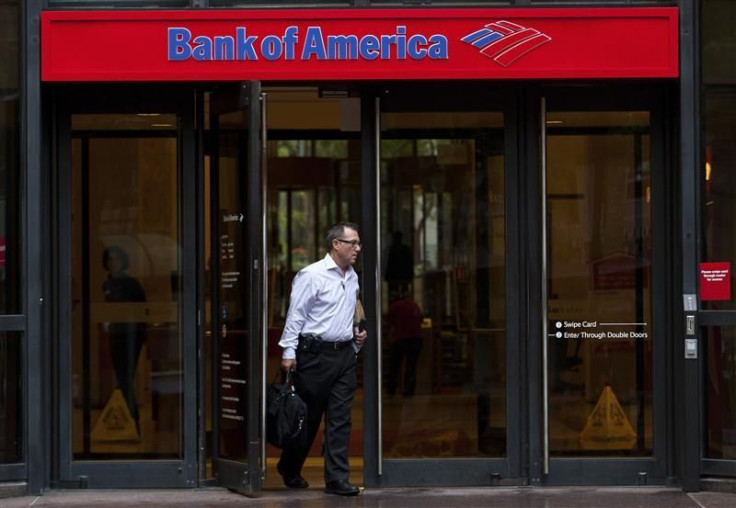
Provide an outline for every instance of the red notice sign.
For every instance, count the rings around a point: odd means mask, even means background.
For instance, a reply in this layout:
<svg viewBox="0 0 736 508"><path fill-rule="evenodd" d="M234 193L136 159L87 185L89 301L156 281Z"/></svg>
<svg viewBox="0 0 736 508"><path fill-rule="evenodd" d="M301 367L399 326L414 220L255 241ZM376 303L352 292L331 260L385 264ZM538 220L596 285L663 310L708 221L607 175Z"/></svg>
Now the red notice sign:
<svg viewBox="0 0 736 508"><path fill-rule="evenodd" d="M730 262L710 262L708 263L700 263L700 297L702 301L731 300L730 267Z"/></svg>

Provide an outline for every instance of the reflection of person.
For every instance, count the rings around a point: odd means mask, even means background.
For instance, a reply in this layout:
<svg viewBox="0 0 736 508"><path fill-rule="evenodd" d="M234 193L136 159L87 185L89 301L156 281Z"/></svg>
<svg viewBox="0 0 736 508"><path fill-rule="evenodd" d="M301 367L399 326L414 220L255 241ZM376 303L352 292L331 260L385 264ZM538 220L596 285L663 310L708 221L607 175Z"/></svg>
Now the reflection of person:
<svg viewBox="0 0 736 508"><path fill-rule="evenodd" d="M415 391L416 377L416 366L422 347L422 332L421 325L423 318L421 310L417 304L412 298L406 286L402 286L398 298L390 305L386 318L389 328L389 335L391 343L390 364L387 385L388 396L394 396L396 389L402 364L406 358L404 377L403 393L404 397L412 397Z"/></svg>
<svg viewBox="0 0 736 508"><path fill-rule="evenodd" d="M130 413L136 424L136 428L140 431L139 422L139 415L134 383L138 358L146 337L146 324L133 322L109 323L107 330L109 335L111 352L117 383L126 401ZM129 266L129 259L127 254L121 247L113 246L106 249L103 254L103 266L108 271L108 275L102 286L105 302L145 302L146 298L143 288L137 280L125 273Z"/></svg>
<svg viewBox="0 0 736 508"><path fill-rule="evenodd" d="M355 327L353 321L359 287L358 276L352 267L361 249L359 233L356 224L344 222L332 226L327 234L327 254L323 259L304 268L294 277L288 314L279 345L283 348L281 367L286 371L293 370L295 389L308 406L307 438L305 446L283 450L277 469L282 476L286 486L292 488L307 488L309 483L301 476L301 470L317 433L324 412L326 413L324 447L324 473L326 485L325 492L340 495L357 495L360 489L349 483L348 449L351 427L351 407L357 383L356 372L356 356L368 333Z"/></svg>
<svg viewBox="0 0 736 508"><path fill-rule="evenodd" d="M392 235L392 242L389 248L385 278L388 283L389 289L389 295L396 295L402 285L412 283L414 274L413 259L413 253L410 246L403 244L403 235L401 231L395 231Z"/></svg>

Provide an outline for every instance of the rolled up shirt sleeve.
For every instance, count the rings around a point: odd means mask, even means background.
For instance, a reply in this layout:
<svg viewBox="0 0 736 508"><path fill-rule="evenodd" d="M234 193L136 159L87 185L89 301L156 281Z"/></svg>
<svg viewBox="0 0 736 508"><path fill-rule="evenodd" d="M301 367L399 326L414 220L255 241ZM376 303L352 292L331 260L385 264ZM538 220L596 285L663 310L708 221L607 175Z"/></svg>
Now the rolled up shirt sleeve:
<svg viewBox="0 0 736 508"><path fill-rule="evenodd" d="M314 275L306 271L300 271L295 277L293 281L291 293L289 310L283 332L278 345L283 348L282 359L294 359L296 356L295 351L298 344L298 339L308 315L308 313L314 302L316 293L314 287Z"/></svg>

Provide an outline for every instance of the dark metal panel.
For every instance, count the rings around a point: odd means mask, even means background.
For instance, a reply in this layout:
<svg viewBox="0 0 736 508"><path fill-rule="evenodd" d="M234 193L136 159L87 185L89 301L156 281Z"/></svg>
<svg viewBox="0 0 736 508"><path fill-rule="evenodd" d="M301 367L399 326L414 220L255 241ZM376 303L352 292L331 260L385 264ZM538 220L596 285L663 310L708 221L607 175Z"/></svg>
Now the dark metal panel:
<svg viewBox="0 0 736 508"><path fill-rule="evenodd" d="M56 124L56 138L55 181L53 185L55 192L56 241L53 245L57 254L54 260L55 266L53 320L55 332L53 342L57 344L55 352L55 373L54 384L57 388L52 394L55 409L55 422L57 445L54 451L58 469L54 475L63 480L71 479L72 441L72 419L68 413L72 399L72 349L71 344L72 330L71 317L72 313L71 260L72 225L70 220L63 219L72 217L71 136L71 113L66 107L69 103L57 94L54 98L57 107Z"/></svg>
<svg viewBox="0 0 736 508"><path fill-rule="evenodd" d="M24 310L27 317L25 340L25 392L26 422L24 435L28 473L28 493L41 493L47 482L49 441L48 436L50 413L47 409L44 388L46 382L47 360L43 331L44 315L44 258L43 253L45 225L43 218L44 198L43 200L42 142L39 18L44 3L40 0L24 1L22 49L23 61L21 130L23 143L21 165L25 170L25 192L23 204L22 236L24 240L25 263L22 275L25 289Z"/></svg>
<svg viewBox="0 0 736 508"><path fill-rule="evenodd" d="M220 262L212 262L210 273L211 303L211 318L210 331L212 339L210 347L210 353L212 376L215 381L211 384L211 390L205 397L209 395L212 399L212 430L211 449L213 464L213 474L218 475L217 460L220 454L220 425L217 406L213 403L220 400L220 383L216 381L221 377L220 364L218 360L220 353L220 347L217 338L220 325L220 313L214 309L220 309L220 292L218 288L220 273ZM210 253L218 252L220 235L220 221L218 220L220 187L219 182L219 144L217 140L219 129L219 116L212 112L212 101L210 101L210 190Z"/></svg>
<svg viewBox="0 0 736 508"><path fill-rule="evenodd" d="M520 119L518 111L520 92L508 94L504 111L504 144L505 220L506 244L505 256L506 330L506 430L508 469L507 475L512 478L519 478L526 475L521 470L526 461L522 456L523 452L522 442L526 440L526 422L521 416L526 400L523 384L525 363L522 359L522 321L526 321L523 311L525 252L521 232L522 203L526 203L521 197L522 188L521 151Z"/></svg>
<svg viewBox="0 0 736 508"><path fill-rule="evenodd" d="M680 399L675 387L676 365L675 356L677 331L681 325L680 310L682 295L680 280L681 252L675 246L679 244L679 196L677 192L677 183L679 176L675 170L679 157L677 151L677 125L679 117L678 90L674 85L668 87L660 114L664 138L662 150L665 192L662 196L662 206L666 212L664 220L666 231L663 248L665 251L666 273L663 286L666 301L665 322L661 323L660 329L667 339L662 342L663 356L655 357L655 390L664 385L662 395L665 399L663 413L659 417L665 421L660 425L655 419L654 432L662 432L664 469L664 474L668 484L673 485L677 482L675 462L677 445L675 441L676 413L676 402ZM658 365L661 374L657 374Z"/></svg>
<svg viewBox="0 0 736 508"><path fill-rule="evenodd" d="M503 480L509 477L508 463L506 459L447 459L443 460L413 459L384 460L381 482L383 487L402 486L424 486L443 487L507 485L517 485L513 479L509 482Z"/></svg>
<svg viewBox="0 0 736 508"><path fill-rule="evenodd" d="M11 331L22 331L25 326L25 316L21 315L7 315L3 316L0 316L0 332Z"/></svg>
<svg viewBox="0 0 736 508"><path fill-rule="evenodd" d="M704 459L701 463L701 474L705 476L726 476L731 477L736 476L736 461L732 460L724 460Z"/></svg>
<svg viewBox="0 0 736 508"><path fill-rule="evenodd" d="M561 111L591 112L608 111L620 111L621 109L647 111L652 107L652 93L661 93L663 84L643 83L639 84L621 83L601 83L591 82L589 83L555 85L545 84L542 89L544 94L554 97L554 111ZM589 128L584 132L590 132Z"/></svg>
<svg viewBox="0 0 736 508"><path fill-rule="evenodd" d="M736 325L736 312L730 311L702 311L698 313L698 322L700 326L732 326Z"/></svg>
<svg viewBox="0 0 736 508"><path fill-rule="evenodd" d="M661 94L658 98L653 95L651 100L650 131L652 168L651 172L652 186L652 258L652 325L653 337L655 341L652 378L653 382L653 413L652 417L653 433L653 455L655 459L655 467L654 476L660 479L667 477L666 467L668 460L668 444L670 435L668 431L667 406L669 394L667 382L669 372L667 359L671 348L668 339L673 336L669 325L668 308L672 300L671 295L674 290L671 279L668 275L672 266L669 247L674 241L668 219L671 215L672 195L666 163L665 101L668 94Z"/></svg>
<svg viewBox="0 0 736 508"><path fill-rule="evenodd" d="M379 155L378 123L379 107L375 94L366 89L361 96L361 151L362 155L361 174L363 190L361 236L366 247L361 251L363 279L361 283L363 303L369 325L368 329L369 337L365 344L361 353L363 362L364 412L364 482L367 487L383 485L383 479L379 472L379 447L381 442L379 438L380 427L378 406L380 390L378 379L379 352L376 341L376 332L378 325L379 300L381 275L379 271L379 235L378 198L380 173L377 162Z"/></svg>
<svg viewBox="0 0 736 508"><path fill-rule="evenodd" d="M89 488L173 488L188 487L188 472L181 461L158 461L152 462L130 461L107 462L93 461L77 461L72 464L71 470L72 474L70 478L82 487Z"/></svg>
<svg viewBox="0 0 736 508"><path fill-rule="evenodd" d="M697 51L698 31L696 0L683 0L680 4L680 139L681 219L682 223L681 240L682 257L681 272L683 294L698 294L697 266L698 260L698 218L700 181L698 149L699 145L699 115L697 69L699 64ZM675 370L681 374L676 377L676 391L680 403L676 409L676 421L681 422L676 432L676 442L680 443L679 456L679 473L681 485L685 491L699 491L701 447L701 412L696 408L703 408L701 397L701 359L684 359L684 331L684 315L680 320L683 325L679 330L675 329ZM700 358L704 349L699 346Z"/></svg>
<svg viewBox="0 0 736 508"><path fill-rule="evenodd" d="M25 481L27 477L27 468L25 463L20 464L3 464L0 468L0 482L20 481L19 480Z"/></svg>
<svg viewBox="0 0 736 508"><path fill-rule="evenodd" d="M523 219L528 275L524 289L526 293L526 326L527 384L526 388L527 406L529 467L528 476L531 485L541 485L544 480L544 473L542 435L544 431L542 417L542 376L547 374L543 372L542 359L543 349L546 345L542 332L542 319L546 319L546 309L542 309L542 256L546 255L542 250L542 228L546 228L546 219L542 219L542 196L541 149L541 134L539 130L539 121L541 94L535 90L528 90L524 97L526 101L523 118L525 123L524 134L525 145L522 153L528 154L522 165L523 179L522 188L526 189L526 215Z"/></svg>
<svg viewBox="0 0 736 508"><path fill-rule="evenodd" d="M266 324L263 319L263 309L266 304L263 300L262 287L263 274L267 269L263 255L264 223L262 219L264 211L261 157L261 139L263 127L261 123L261 83L253 80L249 85L249 104L248 111L250 128L248 138L247 168L248 194L245 208L249 211L248 229L250 250L249 258L251 270L249 279L250 303L249 333L250 343L248 363L250 368L247 376L249 385L248 438L248 494L255 494L261 490L262 467L264 471L267 464L260 464L261 444L265 431L261 426L262 366L264 352L262 346L263 328Z"/></svg>
<svg viewBox="0 0 736 508"><path fill-rule="evenodd" d="M654 459L613 459L597 458L595 462L595 467L591 467L590 459L550 459L550 475L547 482L549 486L562 485L602 485L615 486L648 485L663 484L663 478L656 478L655 471L656 466Z"/></svg>
<svg viewBox="0 0 736 508"><path fill-rule="evenodd" d="M197 450L197 485L201 485L206 479L207 442L206 435L206 426L208 415L207 403L208 395L206 388L207 371L206 310L206 270L205 243L207 239L205 233L205 130L204 117L205 113L204 96L204 91L200 89L195 92L195 111L196 161L194 170L196 210L196 225L195 244L197 269L196 274L197 342L198 363L197 392L198 415Z"/></svg>
<svg viewBox="0 0 736 508"><path fill-rule="evenodd" d="M250 483L249 476L250 476L249 467L244 467L244 464L237 462L233 462L221 459L218 462L218 473L219 485L245 493L249 493L251 490L249 484Z"/></svg>
<svg viewBox="0 0 736 508"><path fill-rule="evenodd" d="M73 104L75 114L88 114L113 112L117 113L136 113L147 110L163 112L178 112L177 108L182 106L182 97L192 93L192 85L175 83L171 84L114 84L94 84L84 83L71 85L54 85L64 104Z"/></svg>
<svg viewBox="0 0 736 508"><path fill-rule="evenodd" d="M197 378L198 365L197 360L198 343L197 284L197 221L198 207L188 205L197 202L194 121L194 111L193 94L177 95L179 100L176 110L181 116L179 140L179 179L180 183L179 200L179 227L181 242L181 312L180 321L183 351L184 387L183 439L184 465L185 470L180 481L182 486L192 487L196 486L197 446L197 417L198 411Z"/></svg>

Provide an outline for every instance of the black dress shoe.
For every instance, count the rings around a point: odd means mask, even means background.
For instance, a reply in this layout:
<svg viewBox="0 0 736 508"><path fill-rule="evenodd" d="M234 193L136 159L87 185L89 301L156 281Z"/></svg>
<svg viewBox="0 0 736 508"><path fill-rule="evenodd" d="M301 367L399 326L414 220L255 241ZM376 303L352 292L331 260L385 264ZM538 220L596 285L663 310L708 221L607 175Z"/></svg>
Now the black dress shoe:
<svg viewBox="0 0 736 508"><path fill-rule="evenodd" d="M281 464L279 462L277 465L277 469L283 480L285 486L291 488L296 488L300 489L307 488L310 484L299 474L285 474L282 470Z"/></svg>
<svg viewBox="0 0 736 508"><path fill-rule="evenodd" d="M354 496L360 493L360 489L356 486L351 484L345 480L338 480L336 481L328 482L325 489L325 493L346 496Z"/></svg>

